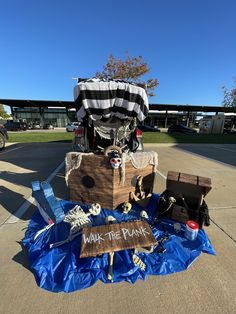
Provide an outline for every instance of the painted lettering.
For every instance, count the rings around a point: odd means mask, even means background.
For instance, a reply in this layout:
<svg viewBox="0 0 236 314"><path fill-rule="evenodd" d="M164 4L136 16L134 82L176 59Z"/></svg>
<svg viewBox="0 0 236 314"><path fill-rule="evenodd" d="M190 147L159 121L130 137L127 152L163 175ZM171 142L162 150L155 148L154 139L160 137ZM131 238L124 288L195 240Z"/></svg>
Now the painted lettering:
<svg viewBox="0 0 236 314"><path fill-rule="evenodd" d="M146 237L146 233L148 236L150 233L145 229L147 228L145 228L142 226L141 225L142 232L145 237Z"/></svg>
<svg viewBox="0 0 236 314"><path fill-rule="evenodd" d="M122 228L122 233L125 240L127 239L127 233L129 233L129 230L126 228Z"/></svg>
<svg viewBox="0 0 236 314"><path fill-rule="evenodd" d="M126 228L122 228L122 233L125 240L127 240L129 238L144 236L145 237L150 234L146 229L147 228L141 227L137 229L134 229L136 228L130 230Z"/></svg>
<svg viewBox="0 0 236 314"><path fill-rule="evenodd" d="M84 243L97 243L97 241L100 245L101 241L104 241L104 238L101 236L104 234L96 234L90 233L90 234L87 238L83 233L83 239Z"/></svg>
<svg viewBox="0 0 236 314"><path fill-rule="evenodd" d="M108 236L108 237L110 241L113 240L117 240L121 239L120 232L120 231L115 232L113 231L109 231L111 232L107 232L104 236Z"/></svg>

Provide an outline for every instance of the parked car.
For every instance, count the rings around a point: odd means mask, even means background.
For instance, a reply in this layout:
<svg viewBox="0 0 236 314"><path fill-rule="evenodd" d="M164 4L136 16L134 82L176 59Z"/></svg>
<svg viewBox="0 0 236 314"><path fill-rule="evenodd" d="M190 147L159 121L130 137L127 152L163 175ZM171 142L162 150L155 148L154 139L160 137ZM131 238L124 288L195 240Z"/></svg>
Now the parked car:
<svg viewBox="0 0 236 314"><path fill-rule="evenodd" d="M43 128L44 129L49 129L53 130L54 128L54 126L52 124L48 123L44 125Z"/></svg>
<svg viewBox="0 0 236 314"><path fill-rule="evenodd" d="M77 122L69 122L66 126L66 131L69 132L73 132L79 127L79 123Z"/></svg>
<svg viewBox="0 0 236 314"><path fill-rule="evenodd" d="M138 129L142 131L143 132L160 132L160 129L156 128L146 125L138 125Z"/></svg>
<svg viewBox="0 0 236 314"><path fill-rule="evenodd" d="M236 129L232 128L224 128L223 133L224 134L236 134Z"/></svg>
<svg viewBox="0 0 236 314"><path fill-rule="evenodd" d="M6 141L8 138L8 134L6 128L2 125L0 125L0 150L2 150L5 146Z"/></svg>
<svg viewBox="0 0 236 314"><path fill-rule="evenodd" d="M41 129L41 125L38 123L33 123L32 128L33 129Z"/></svg>
<svg viewBox="0 0 236 314"><path fill-rule="evenodd" d="M7 130L8 131L25 131L29 128L28 127L27 123L23 122L18 122L10 120L8 120L4 125L4 126Z"/></svg>
<svg viewBox="0 0 236 314"><path fill-rule="evenodd" d="M186 126L182 124L174 124L176 125L171 125L168 129L168 133L183 133L192 134L196 134L197 132L196 130Z"/></svg>

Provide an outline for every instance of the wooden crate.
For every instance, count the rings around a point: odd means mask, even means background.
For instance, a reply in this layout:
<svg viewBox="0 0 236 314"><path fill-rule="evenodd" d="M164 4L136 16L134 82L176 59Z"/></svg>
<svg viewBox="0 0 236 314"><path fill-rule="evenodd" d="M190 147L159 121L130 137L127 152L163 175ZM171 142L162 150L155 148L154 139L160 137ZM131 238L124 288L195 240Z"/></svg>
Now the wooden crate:
<svg viewBox="0 0 236 314"><path fill-rule="evenodd" d="M175 197L182 194L187 204L191 207L196 209L199 208L200 203L202 199L211 189L211 178L203 177L195 175L183 173L171 171L169 171L167 177L167 185L166 187L169 193Z"/></svg>
<svg viewBox="0 0 236 314"><path fill-rule="evenodd" d="M110 165L108 156L92 154L83 154L80 165L77 169L71 170L68 176L67 182L69 190L69 196L71 201L81 202L86 204L90 204L96 202L100 203L103 208L114 209L120 207L125 202L129 202L129 193L135 190L138 176L141 175L143 179L144 192L148 193L153 191L154 180L155 176L155 168L157 165L150 164L140 169L136 169L130 161L125 163L125 179L122 183L122 172L121 168L117 169L112 169ZM72 152L67 154L67 158L74 159L72 158L77 158L80 153ZM144 152L136 154L146 154ZM152 153L157 155L155 152Z"/></svg>

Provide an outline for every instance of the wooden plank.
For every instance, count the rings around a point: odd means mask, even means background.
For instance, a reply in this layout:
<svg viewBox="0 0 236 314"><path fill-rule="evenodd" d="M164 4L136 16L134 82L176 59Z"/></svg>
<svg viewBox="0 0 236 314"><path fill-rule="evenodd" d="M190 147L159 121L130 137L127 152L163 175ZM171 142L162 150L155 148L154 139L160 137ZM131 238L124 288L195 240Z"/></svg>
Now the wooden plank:
<svg viewBox="0 0 236 314"><path fill-rule="evenodd" d="M87 227L83 229L80 257L82 258L85 257L96 256L104 253L117 251L139 247L146 247L158 244L154 236L150 227L146 221L132 221L130 222L125 222L121 223L98 226L92 227Z"/></svg>
<svg viewBox="0 0 236 314"><path fill-rule="evenodd" d="M211 179L206 177L199 176L190 174L182 173L171 171L169 171L167 177L167 182L171 182L176 184L183 183L191 185L195 185L200 187L207 188L208 191L210 191L211 187Z"/></svg>
<svg viewBox="0 0 236 314"><path fill-rule="evenodd" d="M211 189L211 179L206 177L202 177L190 174L182 173L171 171L169 171L167 176L166 187L172 196L177 197L182 194L186 202L190 208L199 208L202 199L202 195L205 196Z"/></svg>
<svg viewBox="0 0 236 314"><path fill-rule="evenodd" d="M206 177L203 177L199 176L199 186L201 186L205 188L205 192L204 195L206 195L211 189L212 188L211 183L211 179Z"/></svg>
<svg viewBox="0 0 236 314"><path fill-rule="evenodd" d="M178 181L179 179L179 172L172 171L168 171L167 178L167 180L174 181Z"/></svg>
<svg viewBox="0 0 236 314"><path fill-rule="evenodd" d="M184 173L180 173L179 180L179 182L186 183L193 185L198 185L198 177L195 175L188 174Z"/></svg>

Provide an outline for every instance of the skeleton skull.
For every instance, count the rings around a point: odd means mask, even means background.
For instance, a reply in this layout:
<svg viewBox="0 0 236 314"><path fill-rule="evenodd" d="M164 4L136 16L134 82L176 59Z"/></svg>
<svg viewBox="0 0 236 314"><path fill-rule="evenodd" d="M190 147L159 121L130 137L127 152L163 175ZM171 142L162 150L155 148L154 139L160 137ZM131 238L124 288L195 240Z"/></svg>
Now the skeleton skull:
<svg viewBox="0 0 236 314"><path fill-rule="evenodd" d="M121 163L121 159L120 155L116 152L113 151L109 160L112 168L114 169L118 169L120 167Z"/></svg>
<svg viewBox="0 0 236 314"><path fill-rule="evenodd" d="M175 232L178 233L181 231L181 224L179 223L174 223L173 227L174 227Z"/></svg>
<svg viewBox="0 0 236 314"><path fill-rule="evenodd" d="M101 211L101 205L97 203L93 203L89 209L90 214L94 215L95 216L99 215Z"/></svg>
<svg viewBox="0 0 236 314"><path fill-rule="evenodd" d="M111 224L116 222L118 220L114 219L116 218L110 215L106 217L105 220L106 224Z"/></svg>
<svg viewBox="0 0 236 314"><path fill-rule="evenodd" d="M143 209L140 213L140 216L145 219L148 219L149 217L146 211L144 210Z"/></svg>
<svg viewBox="0 0 236 314"><path fill-rule="evenodd" d="M131 203L127 202L128 203L124 203L122 206L122 211L124 214L128 214L132 207Z"/></svg>

